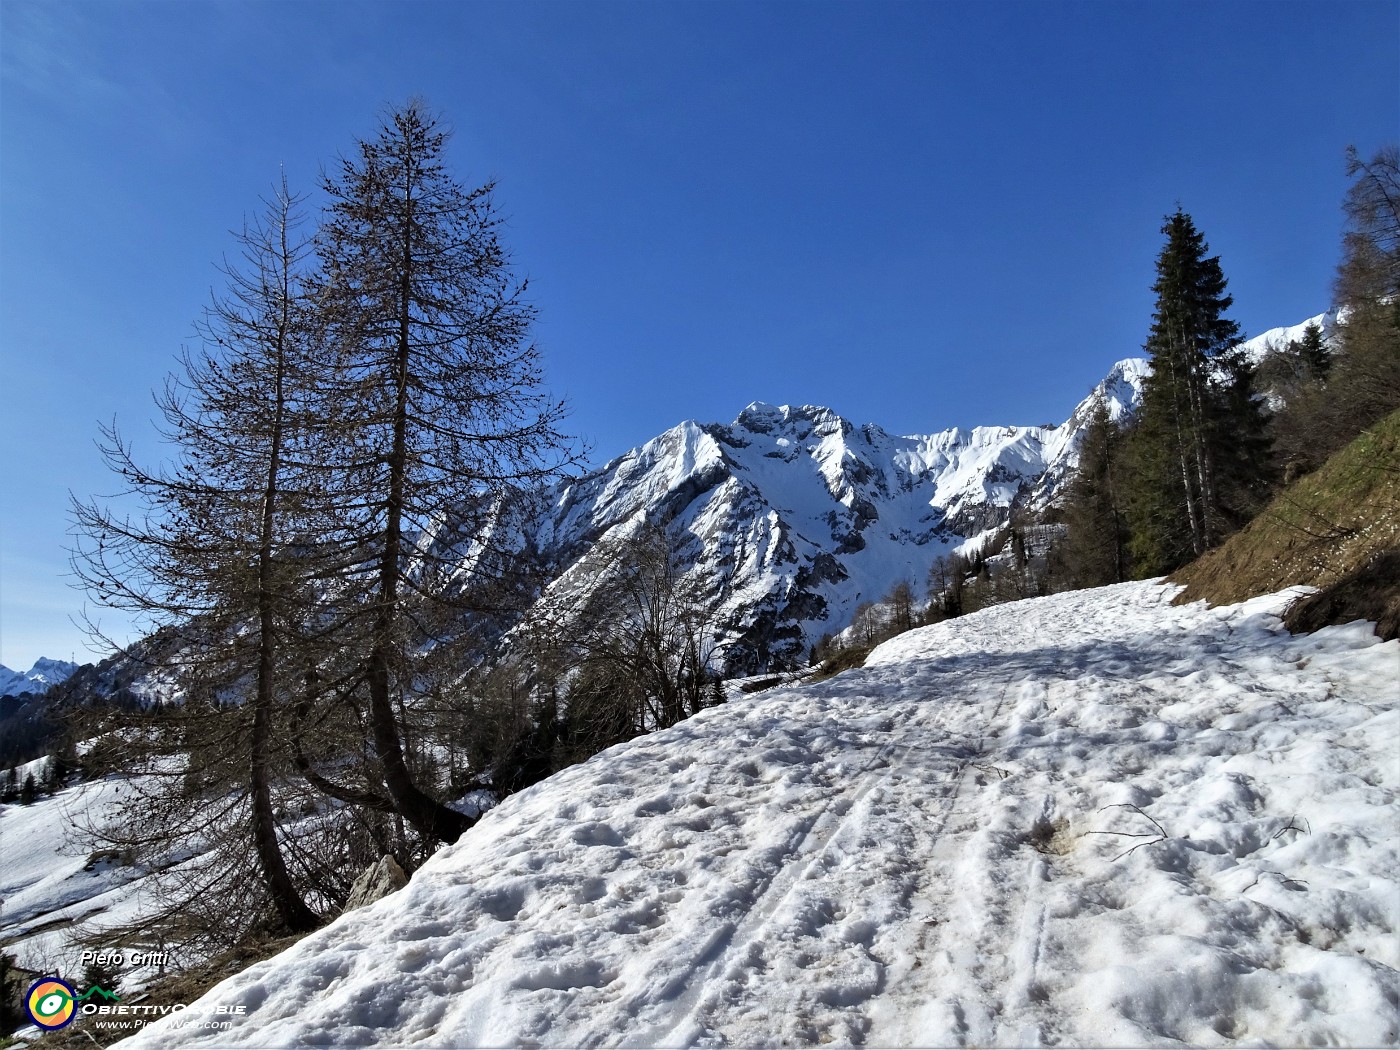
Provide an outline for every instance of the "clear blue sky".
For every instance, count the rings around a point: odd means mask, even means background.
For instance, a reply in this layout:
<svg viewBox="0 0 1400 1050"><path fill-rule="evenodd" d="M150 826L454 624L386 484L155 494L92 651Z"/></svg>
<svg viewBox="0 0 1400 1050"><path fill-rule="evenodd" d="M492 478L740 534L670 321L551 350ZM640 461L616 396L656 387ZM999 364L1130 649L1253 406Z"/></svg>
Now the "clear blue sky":
<svg viewBox="0 0 1400 1050"><path fill-rule="evenodd" d="M605 3L151 3L0 0L0 663L23 670L38 656L89 658L68 619L82 599L66 586L66 496L111 490L93 447L97 420L115 418L139 436L151 415L150 401L207 299L230 235L284 169L294 187L313 191L319 168L372 132L382 107L421 93L456 128L450 156L464 183L496 177L517 264L531 279L551 387L573 400L573 429L593 442L599 463L687 418L729 421L750 401L820 404L902 434L959 425L1059 422L1114 360L1137 352L1147 332L1161 217L1181 203L1219 253L1247 333L1295 322L1327 307L1339 235L1345 145L1369 151L1400 134L1400 4L1378 3Z"/></svg>

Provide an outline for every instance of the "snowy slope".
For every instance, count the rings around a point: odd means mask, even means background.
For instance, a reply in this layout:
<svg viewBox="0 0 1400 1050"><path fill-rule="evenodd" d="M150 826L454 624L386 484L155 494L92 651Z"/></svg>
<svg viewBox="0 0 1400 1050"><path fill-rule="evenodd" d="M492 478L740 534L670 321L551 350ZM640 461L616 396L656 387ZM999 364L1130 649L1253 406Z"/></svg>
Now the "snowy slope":
<svg viewBox="0 0 1400 1050"><path fill-rule="evenodd" d="M152 864L124 864L121 857L91 854L80 829L115 807L132 788L125 778L112 777L42 796L33 805L0 804L0 941L21 967L37 972L59 971L73 979L81 974L80 946L106 942L89 932L93 927L133 920L152 905L151 888L145 881ZM20 767L19 774L41 775L42 760Z"/></svg>
<svg viewBox="0 0 1400 1050"><path fill-rule="evenodd" d="M1325 340L1331 340L1338 325L1346 323L1346 308L1334 308L1294 325L1275 328L1244 341L1241 346L1246 356L1252 363L1257 364L1272 351L1302 339L1308 326L1315 325L1319 328Z"/></svg>
<svg viewBox="0 0 1400 1050"><path fill-rule="evenodd" d="M215 1007L247 1009L228 1032L177 1031L163 1021L123 1046L414 1045L670 1046L859 1043L874 1045L1392 1045L1400 1038L1400 712L1397 707L1400 643L1380 643L1363 623L1291 638L1274 617L1285 595L1216 610L1168 605L1172 590L1144 582L1005 605L902 636L877 649L866 668L817 685L774 690L708 710L673 728L612 749L509 799L415 874L408 887L218 986L182 1016L206 1021Z"/></svg>

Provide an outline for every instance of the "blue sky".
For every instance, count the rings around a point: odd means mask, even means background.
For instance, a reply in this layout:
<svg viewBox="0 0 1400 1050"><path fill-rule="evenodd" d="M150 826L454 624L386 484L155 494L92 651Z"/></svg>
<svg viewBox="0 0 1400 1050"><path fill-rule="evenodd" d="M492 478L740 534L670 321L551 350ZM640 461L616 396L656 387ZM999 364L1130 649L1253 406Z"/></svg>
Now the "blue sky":
<svg viewBox="0 0 1400 1050"><path fill-rule="evenodd" d="M904 434L960 425L1059 422L1116 359L1138 352L1149 325L1161 219L1179 203L1195 217L1230 279L1235 319L1251 334L1324 310L1337 255L1346 144L1371 151L1400 132L1400 5L1393 3L633 3L145 3L0 1L0 662L23 670L38 656L90 658L69 619L83 599L66 585L66 496L112 489L93 447L97 421L116 417L154 457L150 402L219 278L214 266L283 169L295 189L314 192L318 171L372 130L385 105L423 94L455 129L450 158L463 183L495 177L518 270L530 277L551 387L573 401L572 429L590 440L600 463L686 418L730 421L748 402L815 403Z"/></svg>

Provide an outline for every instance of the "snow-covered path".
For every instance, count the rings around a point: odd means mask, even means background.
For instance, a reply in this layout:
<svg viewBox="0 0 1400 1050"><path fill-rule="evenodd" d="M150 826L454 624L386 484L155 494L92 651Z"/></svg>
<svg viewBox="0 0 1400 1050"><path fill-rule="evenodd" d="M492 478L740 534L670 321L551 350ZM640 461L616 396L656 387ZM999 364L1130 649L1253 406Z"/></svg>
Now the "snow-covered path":
<svg viewBox="0 0 1400 1050"><path fill-rule="evenodd" d="M152 1026L138 1045L463 1045L632 1046L860 1043L884 1046L1229 1043L1384 1045L1400 1040L1400 710L1400 643L1379 643L1363 624L1292 639L1277 626L1278 597L1220 610L1170 607L1168 589L1132 584L1008 605L900 637L876 650L866 667L821 684L760 693L608 752L511 799L416 874L407 888L225 982L183 1015L188 1021L219 1004L248 1009L230 1032Z"/></svg>

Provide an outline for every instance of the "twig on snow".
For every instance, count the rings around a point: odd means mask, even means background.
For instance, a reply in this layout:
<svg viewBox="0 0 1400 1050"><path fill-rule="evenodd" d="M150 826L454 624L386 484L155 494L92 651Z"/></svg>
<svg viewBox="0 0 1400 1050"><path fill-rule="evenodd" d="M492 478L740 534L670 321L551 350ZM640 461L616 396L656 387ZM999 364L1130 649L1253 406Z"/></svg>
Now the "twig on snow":
<svg viewBox="0 0 1400 1050"><path fill-rule="evenodd" d="M1252 883L1242 889L1239 893L1245 893L1256 886L1264 875L1274 875L1279 879L1282 885L1288 885L1307 886L1306 882L1302 880L1296 880L1286 876L1281 872L1270 870L1261 870Z"/></svg>
<svg viewBox="0 0 1400 1050"><path fill-rule="evenodd" d="M1123 858L1137 849L1164 841L1170 837L1166 831L1155 819L1135 805L1129 804L1114 804L1100 808L1101 813L1104 809L1117 808L1124 808L1132 811L1143 817L1153 825L1157 833L1133 833L1113 831L1089 831L1085 834L1111 835L1121 837L1142 838L1150 840L1138 843L1113 858L1114 861Z"/></svg>
<svg viewBox="0 0 1400 1050"><path fill-rule="evenodd" d="M1281 835L1288 831L1293 831L1310 835L1311 833L1310 825L1305 817L1303 820L1305 827L1301 828L1296 825L1298 818L1296 814L1291 816L1288 823L1276 831L1271 837L1271 841L1278 839Z"/></svg>

